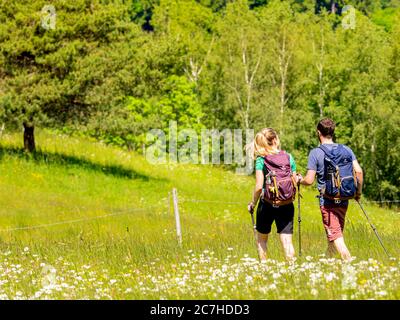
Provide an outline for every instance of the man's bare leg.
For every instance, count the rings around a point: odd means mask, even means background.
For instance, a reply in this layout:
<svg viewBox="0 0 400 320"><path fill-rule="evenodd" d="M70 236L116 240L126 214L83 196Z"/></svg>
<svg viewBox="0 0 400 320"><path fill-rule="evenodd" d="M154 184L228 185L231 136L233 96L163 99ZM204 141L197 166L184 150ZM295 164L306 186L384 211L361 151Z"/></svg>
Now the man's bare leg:
<svg viewBox="0 0 400 320"><path fill-rule="evenodd" d="M293 247L292 239L292 235L290 234L280 234L280 238L284 251L286 259L290 262L291 261L293 261L295 254L294 245Z"/></svg>
<svg viewBox="0 0 400 320"><path fill-rule="evenodd" d="M329 241L328 239L328 246L326 252L326 256L329 258L331 258L335 257L338 252L337 251L335 245L333 241Z"/></svg>
<svg viewBox="0 0 400 320"><path fill-rule="evenodd" d="M352 258L348 249L344 241L344 239L345 238L341 237L333 241L334 245L336 249L339 253L343 261L351 261Z"/></svg>

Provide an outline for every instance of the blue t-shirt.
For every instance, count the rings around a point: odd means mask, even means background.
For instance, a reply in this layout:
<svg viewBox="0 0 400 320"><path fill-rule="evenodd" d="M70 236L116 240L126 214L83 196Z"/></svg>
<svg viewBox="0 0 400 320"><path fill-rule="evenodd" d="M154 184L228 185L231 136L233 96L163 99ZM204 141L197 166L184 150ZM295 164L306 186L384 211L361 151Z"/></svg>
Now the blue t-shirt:
<svg viewBox="0 0 400 320"><path fill-rule="evenodd" d="M319 148L314 148L310 153L308 158L308 162L307 169L316 171L317 179L317 186L319 191L321 191L325 185L324 176L324 161L325 153ZM327 199L320 197L320 206L326 205L330 205L335 204L335 201ZM332 144L322 144L330 151L331 151L339 146L336 142ZM345 146L343 147L350 152L353 161L357 159L353 152L349 147ZM348 200L344 200L340 202L340 205L347 206L348 204Z"/></svg>

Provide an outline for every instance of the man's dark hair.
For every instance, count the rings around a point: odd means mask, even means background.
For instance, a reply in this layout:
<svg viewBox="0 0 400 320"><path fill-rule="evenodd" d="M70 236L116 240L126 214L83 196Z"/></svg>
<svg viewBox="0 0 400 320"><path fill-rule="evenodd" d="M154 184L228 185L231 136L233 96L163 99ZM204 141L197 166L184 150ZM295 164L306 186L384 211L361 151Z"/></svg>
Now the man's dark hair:
<svg viewBox="0 0 400 320"><path fill-rule="evenodd" d="M322 135L323 136L327 138L333 138L336 125L335 124L333 120L329 118L325 118L321 120L320 121L317 126L317 130L319 130Z"/></svg>

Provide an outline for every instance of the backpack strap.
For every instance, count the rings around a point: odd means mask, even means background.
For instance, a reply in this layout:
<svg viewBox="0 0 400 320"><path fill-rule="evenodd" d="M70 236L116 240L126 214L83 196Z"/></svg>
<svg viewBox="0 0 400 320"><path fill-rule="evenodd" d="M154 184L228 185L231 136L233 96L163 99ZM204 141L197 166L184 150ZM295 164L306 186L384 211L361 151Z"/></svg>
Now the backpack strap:
<svg viewBox="0 0 400 320"><path fill-rule="evenodd" d="M268 156L264 156L262 157L263 159L263 181L264 179L263 183L263 187L265 190L266 184L266 176L268 175L269 171L267 166L265 162L266 162L266 157Z"/></svg>
<svg viewBox="0 0 400 320"><path fill-rule="evenodd" d="M263 173L268 173L268 168L266 164L266 160L267 156L263 156L262 158L263 158L264 167L266 172Z"/></svg>
<svg viewBox="0 0 400 320"><path fill-rule="evenodd" d="M290 156L286 151L282 150L281 150L277 153L273 155L286 155L290 165ZM268 155L267 155L263 157L264 159L264 165L267 171L268 171L268 168L266 164L265 163L267 159Z"/></svg>
<svg viewBox="0 0 400 320"><path fill-rule="evenodd" d="M318 148L322 150L329 159L332 160L331 153L331 151L325 146L321 144ZM346 149L345 150L344 145L340 144L337 144L337 149L343 150L348 153Z"/></svg>
<svg viewBox="0 0 400 320"><path fill-rule="evenodd" d="M290 163L290 157L289 153L284 150L281 150L280 153L282 154L286 154L289 160Z"/></svg>
<svg viewBox="0 0 400 320"><path fill-rule="evenodd" d="M328 148L325 146L321 144L318 148L322 150L329 159L331 159L331 154Z"/></svg>
<svg viewBox="0 0 400 320"><path fill-rule="evenodd" d="M331 155L331 153L327 147L321 144L319 147L324 153L327 158L336 166L336 165L333 161ZM338 171L334 177L332 174L332 184L335 184L340 190L341 180L339 174L339 172ZM342 145L338 144L338 149L342 149L343 147ZM327 175L326 177L324 173L324 178L325 182L327 179ZM340 198L339 192L341 191L338 191L338 195Z"/></svg>
<svg viewBox="0 0 400 320"><path fill-rule="evenodd" d="M318 148L324 151L324 153L328 155L328 157L331 153L331 152L327 147L322 144L320 144ZM340 149L341 149L345 146L341 144L337 144L337 148Z"/></svg>

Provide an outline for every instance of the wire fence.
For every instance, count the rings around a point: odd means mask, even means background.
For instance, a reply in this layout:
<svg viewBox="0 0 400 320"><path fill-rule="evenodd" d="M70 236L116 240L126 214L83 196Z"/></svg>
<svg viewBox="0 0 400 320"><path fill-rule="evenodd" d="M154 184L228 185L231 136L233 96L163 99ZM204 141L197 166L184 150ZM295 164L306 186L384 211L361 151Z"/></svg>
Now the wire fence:
<svg viewBox="0 0 400 320"><path fill-rule="evenodd" d="M400 200L389 200L373 201L367 200L363 202L370 203L400 203Z"/></svg>
<svg viewBox="0 0 400 320"><path fill-rule="evenodd" d="M98 216L84 217L76 219L66 220L50 223L19 227L3 229L0 229L0 233L5 232L9 232L18 231L39 229L46 228L63 225L79 223L89 221L102 219L106 218L119 216L126 215L138 212L143 212L155 209L161 209L159 204L156 206L151 206L143 208L133 208L117 212L113 212ZM205 203L214 204L235 205L239 205L245 207L247 206L247 203L243 201L232 201L216 200L198 199L179 197L179 203L183 203L187 202L192 203ZM396 203L400 203L400 200L384 200L380 201L364 200L363 203L387 204ZM167 199L167 212L170 213L171 211L171 193L168 193ZM302 203L318 203L318 197L314 200L302 200ZM178 198L173 201L178 201Z"/></svg>
<svg viewBox="0 0 400 320"><path fill-rule="evenodd" d="M247 202L243 201L230 201L216 200L194 199L188 198L190 199L181 198L180 196L179 202L183 202L183 203L187 202L194 203L202 203L230 205L239 205L243 207L243 208L247 208ZM387 200L377 201L369 200L365 200L361 199L361 204L396 204L400 203L400 200ZM317 197L313 200L301 200L301 203L314 204L318 206L319 206L319 197L315 196ZM394 212L392 213L399 216L400 212Z"/></svg>
<svg viewBox="0 0 400 320"><path fill-rule="evenodd" d="M206 203L210 203L231 204L237 204L246 205L248 204L244 201L232 201L214 200L194 199L190 199L180 198L179 201L182 202ZM385 200L379 201L365 200L360 201L363 203L375 203L379 204L390 203L400 203L400 200ZM303 200L300 202L305 203L315 203L319 201L318 197L314 200Z"/></svg>
<svg viewBox="0 0 400 320"><path fill-rule="evenodd" d="M105 214L105 215L89 217L85 217L77 219L66 220L52 223L42 224L30 226L11 228L4 229L0 229L0 232L8 232L25 230L29 230L38 229L61 225L78 223L88 221L107 218L110 217L125 215L130 214L136 212L140 212L147 211L151 209L159 208L159 206L152 206L154 207L140 208L136 208L118 212L114 213Z"/></svg>
<svg viewBox="0 0 400 320"><path fill-rule="evenodd" d="M182 202L186 202L203 203L213 203L230 204L242 204L243 206L244 202L242 201L227 201L215 200L211 200L193 199L188 199L180 198L179 201Z"/></svg>

